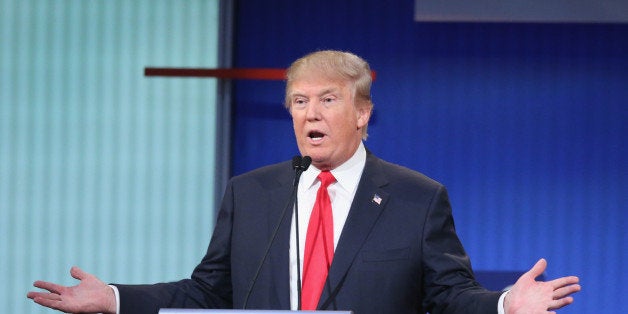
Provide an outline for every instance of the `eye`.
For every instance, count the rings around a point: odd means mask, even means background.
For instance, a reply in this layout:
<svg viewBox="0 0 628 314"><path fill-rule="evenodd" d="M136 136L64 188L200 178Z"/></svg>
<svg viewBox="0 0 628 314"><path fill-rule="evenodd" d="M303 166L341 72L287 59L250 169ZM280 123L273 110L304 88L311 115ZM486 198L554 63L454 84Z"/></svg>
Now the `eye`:
<svg viewBox="0 0 628 314"><path fill-rule="evenodd" d="M307 100L306 99L301 97L297 97L292 100L292 107L297 108L303 108L307 104Z"/></svg>
<svg viewBox="0 0 628 314"><path fill-rule="evenodd" d="M331 96L326 96L321 99L321 101L322 103L327 104L333 103L336 99L335 97Z"/></svg>

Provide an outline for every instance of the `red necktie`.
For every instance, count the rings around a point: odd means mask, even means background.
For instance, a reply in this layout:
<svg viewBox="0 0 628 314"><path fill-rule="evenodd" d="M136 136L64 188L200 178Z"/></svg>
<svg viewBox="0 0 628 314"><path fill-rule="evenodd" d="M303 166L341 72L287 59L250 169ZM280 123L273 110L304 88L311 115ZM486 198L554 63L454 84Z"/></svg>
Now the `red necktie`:
<svg viewBox="0 0 628 314"><path fill-rule="evenodd" d="M330 184L336 181L332 174L328 171L322 171L318 177L321 182L309 222L306 238L303 269L302 292L302 310L316 310L328 273L334 254L333 217L331 207L331 203L327 189Z"/></svg>

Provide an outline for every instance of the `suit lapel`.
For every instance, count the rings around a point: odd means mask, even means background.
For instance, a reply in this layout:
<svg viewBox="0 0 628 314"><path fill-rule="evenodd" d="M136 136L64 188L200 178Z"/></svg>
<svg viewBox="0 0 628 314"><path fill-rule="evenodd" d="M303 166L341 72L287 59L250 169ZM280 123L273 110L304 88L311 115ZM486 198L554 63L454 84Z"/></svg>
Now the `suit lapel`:
<svg viewBox="0 0 628 314"><path fill-rule="evenodd" d="M267 264L270 270L271 285L275 291L271 295L271 304L277 302L280 309L289 309L290 305L289 282L289 246L290 224L292 216L292 208L288 208L269 253ZM270 207L268 210L268 217L267 224L268 236L264 239L270 239L277 225L279 219L290 198L292 180L291 173L289 173L276 179L278 184L269 188L268 193ZM273 294L276 298L273 302Z"/></svg>
<svg viewBox="0 0 628 314"><path fill-rule="evenodd" d="M334 254L334 258L332 263L328 277L328 285L323 290L319 304L319 306L327 302L331 292L341 287L343 279L349 270L362 246L373 228L385 207L388 200L389 194L382 189L388 182L381 170L379 159L369 153L367 156L367 161L346 222Z"/></svg>

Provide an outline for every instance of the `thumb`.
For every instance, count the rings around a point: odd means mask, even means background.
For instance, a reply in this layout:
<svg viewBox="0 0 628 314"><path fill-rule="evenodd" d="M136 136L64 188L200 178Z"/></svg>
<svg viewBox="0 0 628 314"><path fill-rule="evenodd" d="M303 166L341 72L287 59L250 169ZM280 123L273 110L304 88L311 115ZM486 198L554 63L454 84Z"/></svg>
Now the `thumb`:
<svg viewBox="0 0 628 314"><path fill-rule="evenodd" d="M74 266L70 269L70 273L73 278L80 280L82 280L89 275L89 274L83 271L83 270L76 266Z"/></svg>
<svg viewBox="0 0 628 314"><path fill-rule="evenodd" d="M543 274L547 266L547 261L543 258L542 258L537 261L537 263L528 271L528 275L533 276L531 277L535 279L539 276Z"/></svg>

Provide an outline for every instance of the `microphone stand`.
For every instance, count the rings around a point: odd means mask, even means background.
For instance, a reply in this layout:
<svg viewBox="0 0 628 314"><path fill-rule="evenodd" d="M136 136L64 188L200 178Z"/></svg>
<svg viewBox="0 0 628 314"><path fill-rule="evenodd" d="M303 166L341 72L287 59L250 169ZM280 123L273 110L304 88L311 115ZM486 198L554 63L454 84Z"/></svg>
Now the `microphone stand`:
<svg viewBox="0 0 628 314"><path fill-rule="evenodd" d="M295 195L294 218L295 216L295 231L296 253L297 275L297 309L299 312L302 308L302 302L301 298L302 294L301 270L300 251L300 238L298 212L298 195ZM301 169L301 173L307 169L311 163L311 157L305 156L302 160L300 167ZM295 191L298 191L298 186L300 175L301 174L297 174L294 183L294 187Z"/></svg>

